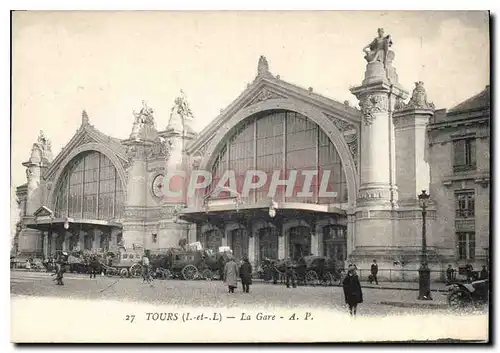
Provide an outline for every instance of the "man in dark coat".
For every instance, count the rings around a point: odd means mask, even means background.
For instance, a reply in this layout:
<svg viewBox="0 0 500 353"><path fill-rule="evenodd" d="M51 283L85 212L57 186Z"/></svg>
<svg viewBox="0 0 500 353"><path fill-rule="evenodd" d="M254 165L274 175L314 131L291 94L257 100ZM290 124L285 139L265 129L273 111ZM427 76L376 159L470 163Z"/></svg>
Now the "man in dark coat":
<svg viewBox="0 0 500 353"><path fill-rule="evenodd" d="M245 257L247 256L243 257L243 262L241 266L240 267L239 273L242 283L243 288L243 292L248 293L249 293L249 287L252 283L252 267L247 257Z"/></svg>
<svg viewBox="0 0 500 353"><path fill-rule="evenodd" d="M350 315L356 315L357 305L363 302L363 297L361 287L358 276L357 276L355 268L353 266L349 266L347 275L343 282L343 287L345 299L346 304L349 306Z"/></svg>
<svg viewBox="0 0 500 353"><path fill-rule="evenodd" d="M378 271L378 266L375 259L374 259L372 264L371 267L371 271L370 269L371 274L370 281L370 285L373 281L377 284L375 285L378 285L378 281L377 277Z"/></svg>
<svg viewBox="0 0 500 353"><path fill-rule="evenodd" d="M221 281L224 281L224 274L226 261L225 257L226 257L225 253L221 253L217 261L217 265Z"/></svg>
<svg viewBox="0 0 500 353"><path fill-rule="evenodd" d="M56 260L55 265L55 274L56 276L54 280L56 281L56 285L64 285L63 280L63 276L65 269L65 264L64 260L62 256L61 256Z"/></svg>
<svg viewBox="0 0 500 353"><path fill-rule="evenodd" d="M289 258L286 262L286 268L285 272L286 280L286 287L289 288L290 288L290 281L291 279L293 289L294 288L296 288L296 277L295 266L292 260L290 259Z"/></svg>
<svg viewBox="0 0 500 353"><path fill-rule="evenodd" d="M489 275L488 277L488 272L486 268L483 264L482 269L480 272L480 279L485 280L483 279L488 279Z"/></svg>
<svg viewBox="0 0 500 353"><path fill-rule="evenodd" d="M98 271L99 263L96 255L94 254L92 254L90 260L90 278L96 278L96 275Z"/></svg>

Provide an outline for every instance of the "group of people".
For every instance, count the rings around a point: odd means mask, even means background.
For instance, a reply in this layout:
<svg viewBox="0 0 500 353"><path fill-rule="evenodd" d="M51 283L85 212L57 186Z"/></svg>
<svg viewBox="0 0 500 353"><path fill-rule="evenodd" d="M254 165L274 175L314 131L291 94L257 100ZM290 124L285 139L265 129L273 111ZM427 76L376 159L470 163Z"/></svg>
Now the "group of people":
<svg viewBox="0 0 500 353"><path fill-rule="evenodd" d="M480 280L487 279L489 278L489 274L487 269L485 265L483 265L481 270L479 273L475 272L472 265L468 263L465 267L465 273L467 282L471 282L475 280ZM446 275L447 283L451 283L456 280L456 270L452 267L451 263L446 270Z"/></svg>
<svg viewBox="0 0 500 353"><path fill-rule="evenodd" d="M249 289L252 282L252 267L247 256L243 257L242 262L240 266L234 261L232 254L227 254L227 261L225 264L223 272L223 279L228 287L228 292L233 294L237 286L238 277L239 279L240 277L244 293L249 293Z"/></svg>

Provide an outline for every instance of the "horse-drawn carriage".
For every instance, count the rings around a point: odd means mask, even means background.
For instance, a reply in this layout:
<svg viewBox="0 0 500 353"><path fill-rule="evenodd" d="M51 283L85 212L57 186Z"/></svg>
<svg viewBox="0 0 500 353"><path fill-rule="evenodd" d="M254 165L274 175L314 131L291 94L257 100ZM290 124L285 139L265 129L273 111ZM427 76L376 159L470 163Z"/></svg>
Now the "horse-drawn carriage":
<svg viewBox="0 0 500 353"><path fill-rule="evenodd" d="M214 252L209 250L175 249L170 249L168 253L159 261L157 265L151 268L156 272L167 272L171 278L177 278L186 280L203 279L213 280L220 279L227 259L227 252Z"/></svg>
<svg viewBox="0 0 500 353"><path fill-rule="evenodd" d="M326 285L332 285L341 278L336 268L335 260L321 256L310 255L300 258L296 266L296 274L298 282L307 285L317 285L321 284Z"/></svg>
<svg viewBox="0 0 500 353"><path fill-rule="evenodd" d="M311 255L303 257L296 261L264 259L259 270L259 276L265 281L273 280L273 282L285 282L287 267L291 265L294 270L292 274L295 275L298 284L307 285L316 285L320 284L327 285L332 285L341 278L337 269L335 260L320 256Z"/></svg>
<svg viewBox="0 0 500 353"><path fill-rule="evenodd" d="M150 251L150 274L153 278L166 279L182 279L186 280L203 279L213 280L220 279L227 259L228 249L219 249L220 251L216 252L209 250L204 250L200 246L191 246L192 244L182 249L176 248L171 248L158 251ZM137 278L142 272L142 267L141 263L137 262L130 267L130 275Z"/></svg>

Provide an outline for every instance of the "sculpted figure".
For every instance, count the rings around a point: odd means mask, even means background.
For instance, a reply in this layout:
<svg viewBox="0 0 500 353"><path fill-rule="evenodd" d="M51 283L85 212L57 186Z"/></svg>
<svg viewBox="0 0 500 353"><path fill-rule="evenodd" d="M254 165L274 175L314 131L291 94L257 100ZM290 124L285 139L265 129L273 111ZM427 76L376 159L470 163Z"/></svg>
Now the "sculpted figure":
<svg viewBox="0 0 500 353"><path fill-rule="evenodd" d="M378 36L369 44L362 49L365 54L365 59L370 63L376 61L382 62L385 68L387 65L392 59L393 53L388 50L392 45L392 39L390 35L385 35L384 28L378 28Z"/></svg>
<svg viewBox="0 0 500 353"><path fill-rule="evenodd" d="M136 123L151 125L154 125L154 119L153 114L154 112L152 108L148 107L145 101L141 101L143 106L141 109L139 113L133 112L133 113L136 118Z"/></svg>

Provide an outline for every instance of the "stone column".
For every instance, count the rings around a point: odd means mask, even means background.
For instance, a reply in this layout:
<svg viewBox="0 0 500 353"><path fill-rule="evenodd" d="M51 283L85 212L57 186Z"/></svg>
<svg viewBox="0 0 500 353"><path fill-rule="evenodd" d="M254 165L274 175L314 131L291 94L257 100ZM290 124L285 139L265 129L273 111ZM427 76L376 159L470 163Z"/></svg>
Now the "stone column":
<svg viewBox="0 0 500 353"><path fill-rule="evenodd" d="M398 225L400 230L395 237L393 245L400 247L400 250L414 251L421 246L421 210L418 200L418 196L424 189L429 192L430 182L430 176L429 159L427 154L428 148L427 127L429 120L434 114L434 105L428 102L423 82L418 81L415 85L410 101L406 104L399 104L394 113L394 117L396 144L396 173L398 182L399 198L399 211L402 216ZM432 244L431 232L432 228L429 223L433 221L433 211L432 206L428 209L427 220L428 230L427 234L428 246Z"/></svg>
<svg viewBox="0 0 500 353"><path fill-rule="evenodd" d="M279 259L287 259L288 257L288 243L289 237L288 232L284 230L284 228L283 227L280 231L280 235L278 239L278 253Z"/></svg>
<svg viewBox="0 0 500 353"><path fill-rule="evenodd" d="M55 252L56 248L56 240L59 235L56 233L52 233L51 238L51 254L52 256Z"/></svg>
<svg viewBox="0 0 500 353"><path fill-rule="evenodd" d="M397 179L395 171L395 137L392 116L395 103L405 99L409 95L399 84L396 72L392 65L395 53L390 50L386 54L386 62L372 61L367 64L364 80L360 86L352 88L351 92L358 98L362 113L360 157L360 185L357 196L355 213L356 221L354 227L348 225L348 231L355 231L349 238L354 239L353 250L350 255L350 259L355 262L360 269L369 269L372 258L387 255L387 246L393 246L397 220L395 215L398 205L398 198Z"/></svg>
<svg viewBox="0 0 500 353"><path fill-rule="evenodd" d="M47 258L49 253L48 252L48 245L49 247L48 240L48 234L47 232L43 232L42 234L43 240L43 254L45 258Z"/></svg>
<svg viewBox="0 0 500 353"><path fill-rule="evenodd" d="M64 238L62 245L62 250L64 251L68 251L68 247L69 237L72 235L68 232L66 231L65 230L61 236Z"/></svg>
<svg viewBox="0 0 500 353"><path fill-rule="evenodd" d="M319 256L323 256L323 233L322 229L323 229L321 224L317 224L315 227L316 240L317 248L317 253L312 253Z"/></svg>
<svg viewBox="0 0 500 353"><path fill-rule="evenodd" d="M94 229L93 231L92 229L93 235L93 240L92 249L95 250L99 248L100 247L101 231L97 230L99 229Z"/></svg>
<svg viewBox="0 0 500 353"><path fill-rule="evenodd" d="M85 232L82 230L79 231L78 241L78 245L81 251L85 249L84 239L85 241Z"/></svg>
<svg viewBox="0 0 500 353"><path fill-rule="evenodd" d="M222 235L221 244L221 246L229 246L230 243L231 245L230 245L232 248L232 245L230 242L231 241L227 238L231 236L231 232L227 230L227 227L224 227L224 229L220 231Z"/></svg>
<svg viewBox="0 0 500 353"><path fill-rule="evenodd" d="M257 247L257 238L253 232L253 231L248 233L248 255L249 261L253 268L255 273L257 267L256 251Z"/></svg>

